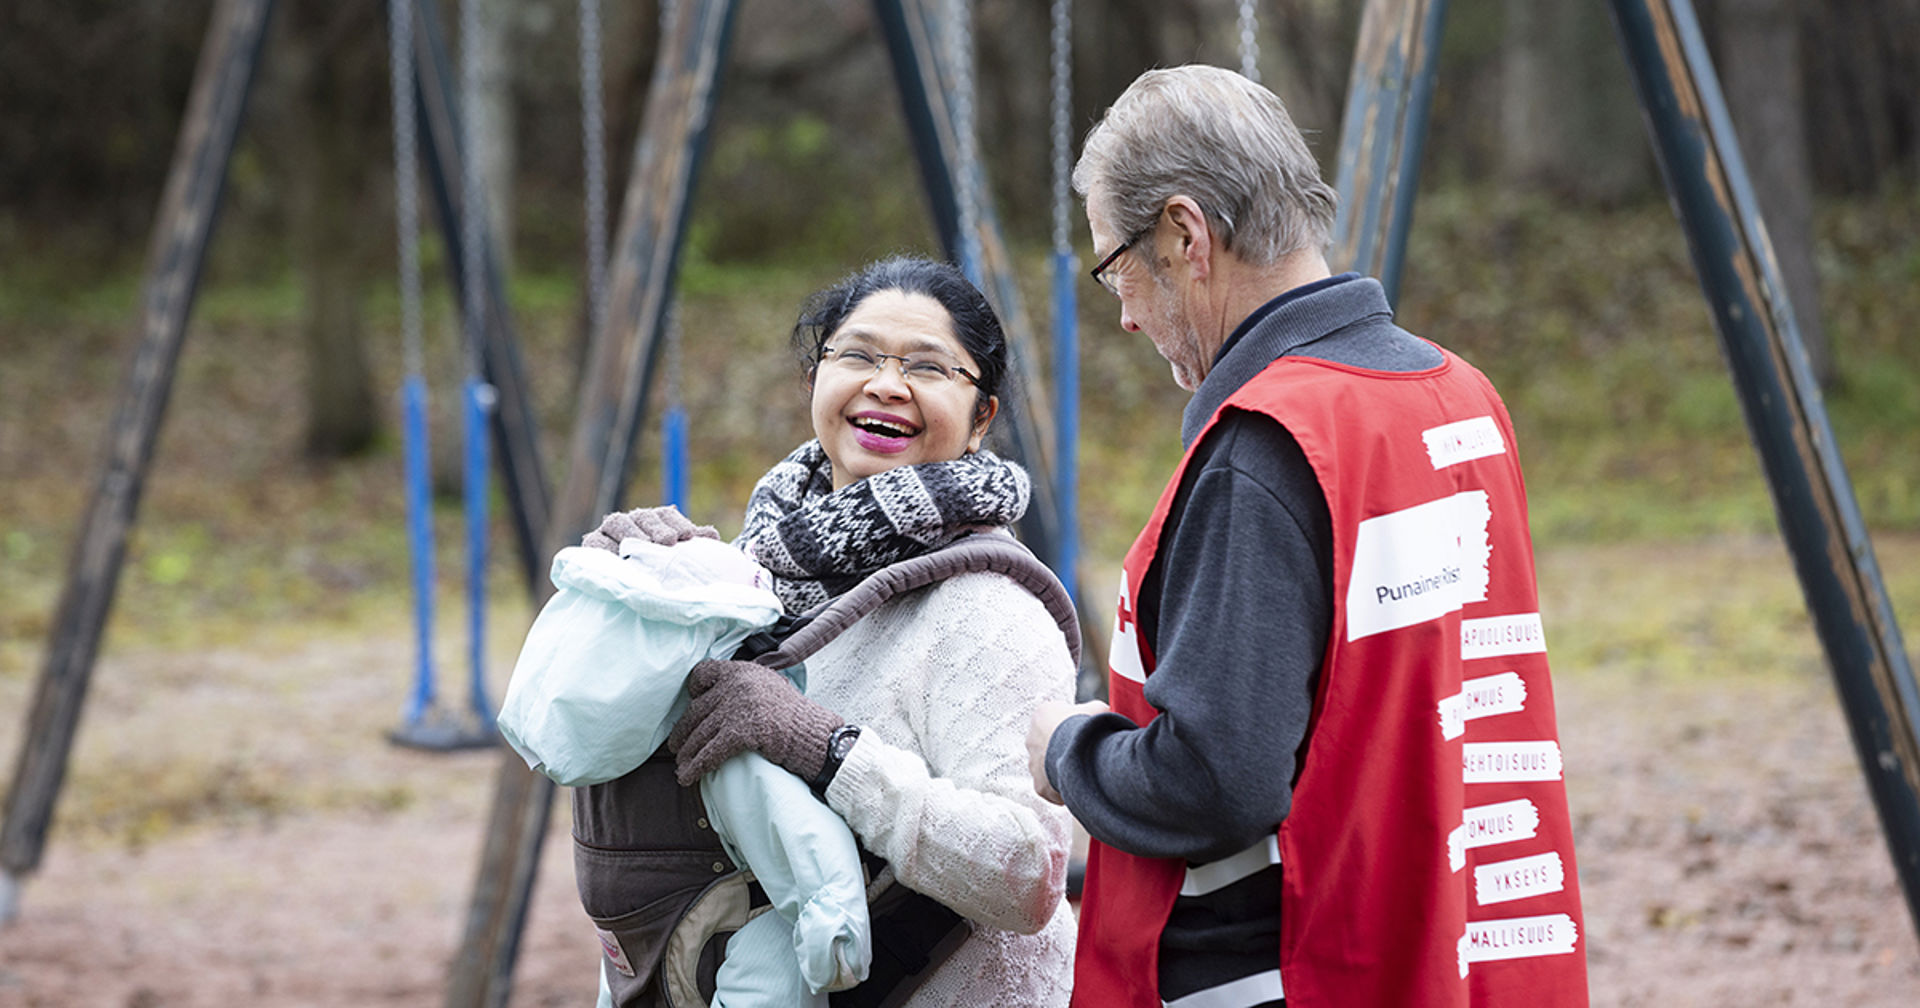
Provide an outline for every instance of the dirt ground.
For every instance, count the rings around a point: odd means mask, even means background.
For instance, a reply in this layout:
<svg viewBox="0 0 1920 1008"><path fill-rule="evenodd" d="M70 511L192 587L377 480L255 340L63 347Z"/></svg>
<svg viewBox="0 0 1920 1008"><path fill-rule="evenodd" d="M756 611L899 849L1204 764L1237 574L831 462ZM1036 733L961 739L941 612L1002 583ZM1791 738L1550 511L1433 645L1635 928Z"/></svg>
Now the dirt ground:
<svg viewBox="0 0 1920 1008"><path fill-rule="evenodd" d="M429 755L387 745L413 648L398 623L381 633L276 642L206 654L187 648L132 654L109 648L98 666L56 829L40 870L24 881L18 921L0 932L0 1008L83 1005L170 1008L256 1003L334 1008L440 1004L475 872L498 754ZM1786 1005L1909 1006L1920 1002L1920 951L1828 679L1817 670L1725 678L1626 664L1627 672L1562 671L1557 688L1576 829L1595 1005ZM513 1005L588 1005L593 995L597 946L574 901L564 805L556 810L516 973ZM0 752L16 753L30 683L0 680ZM1542 566L1562 581L1588 562L1576 557ZM511 666L512 633L506 626L496 661Z"/></svg>

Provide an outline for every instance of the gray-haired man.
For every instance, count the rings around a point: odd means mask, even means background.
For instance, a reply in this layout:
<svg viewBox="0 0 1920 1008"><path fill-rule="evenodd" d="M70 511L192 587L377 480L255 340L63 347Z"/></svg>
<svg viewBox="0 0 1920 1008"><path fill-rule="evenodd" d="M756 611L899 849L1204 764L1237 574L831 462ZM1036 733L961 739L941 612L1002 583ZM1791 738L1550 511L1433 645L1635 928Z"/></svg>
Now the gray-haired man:
<svg viewBox="0 0 1920 1008"><path fill-rule="evenodd" d="M1045 705L1035 714L1028 744L1037 790L1073 811L1093 837L1076 964L1075 1005L1130 1008L1318 1004L1466 1004L1526 997L1542 1004L1586 1004L1579 903L1520 476L1508 416L1485 378L1457 357L1396 327L1379 283L1355 274L1332 275L1324 258L1336 200L1279 98L1236 73L1198 65L1143 74L1090 132L1074 175L1100 259L1093 275L1121 299L1121 327L1148 336L1193 397L1182 420L1186 456L1124 564L1107 704Z"/></svg>

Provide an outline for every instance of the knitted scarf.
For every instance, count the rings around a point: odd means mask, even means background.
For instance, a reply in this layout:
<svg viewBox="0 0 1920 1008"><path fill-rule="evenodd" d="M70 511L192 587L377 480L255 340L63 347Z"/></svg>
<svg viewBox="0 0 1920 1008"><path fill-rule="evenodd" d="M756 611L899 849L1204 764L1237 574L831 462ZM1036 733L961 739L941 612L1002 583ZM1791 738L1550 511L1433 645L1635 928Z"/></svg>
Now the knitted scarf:
<svg viewBox="0 0 1920 1008"><path fill-rule="evenodd" d="M1023 467L983 449L954 460L895 467L834 491L830 461L817 439L806 442L766 473L751 492L738 545L775 576L774 590L790 613L798 614L849 589L875 570L950 543L969 532L1011 524L1025 512L1032 487Z"/></svg>

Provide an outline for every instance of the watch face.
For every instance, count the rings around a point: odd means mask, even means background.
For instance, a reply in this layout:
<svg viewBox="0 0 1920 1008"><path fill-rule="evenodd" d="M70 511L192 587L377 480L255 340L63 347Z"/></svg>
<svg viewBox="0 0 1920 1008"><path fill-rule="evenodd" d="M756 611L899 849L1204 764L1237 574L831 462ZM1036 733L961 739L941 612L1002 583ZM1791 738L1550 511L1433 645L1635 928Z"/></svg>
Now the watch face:
<svg viewBox="0 0 1920 1008"><path fill-rule="evenodd" d="M836 761L844 760L858 738L858 730L841 732L834 737L831 752L832 756Z"/></svg>

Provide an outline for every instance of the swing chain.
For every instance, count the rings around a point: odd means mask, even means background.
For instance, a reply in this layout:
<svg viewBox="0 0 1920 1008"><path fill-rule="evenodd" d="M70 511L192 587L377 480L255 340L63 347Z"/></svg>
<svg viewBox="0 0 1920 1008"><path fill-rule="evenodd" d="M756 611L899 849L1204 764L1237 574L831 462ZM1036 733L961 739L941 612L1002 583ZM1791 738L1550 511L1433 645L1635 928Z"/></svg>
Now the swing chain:
<svg viewBox="0 0 1920 1008"><path fill-rule="evenodd" d="M483 337L482 250L485 198L480 163L482 155L478 145L480 126L479 96L480 88L480 0L460 0L460 50L461 89L460 126L466 152L462 164L461 271L463 291L462 303L468 375L479 375L479 348Z"/></svg>
<svg viewBox="0 0 1920 1008"><path fill-rule="evenodd" d="M1241 70L1242 75L1256 83L1260 82L1259 63L1259 47L1257 38L1258 20L1256 9L1256 0L1238 0L1238 24Z"/></svg>
<svg viewBox="0 0 1920 1008"><path fill-rule="evenodd" d="M607 187L601 51L601 0L579 0L580 89L583 145L589 334L597 334L604 323L607 298Z"/></svg>
<svg viewBox="0 0 1920 1008"><path fill-rule="evenodd" d="M403 361L406 374L414 376L424 373L424 354L422 344L422 298L420 280L418 179L417 174L417 126L414 92L413 16L415 0L391 0L389 7L390 64L395 167L395 190Z"/></svg>
<svg viewBox="0 0 1920 1008"><path fill-rule="evenodd" d="M1071 103L1071 0L1053 0L1051 7L1051 115L1053 244L1057 252L1070 254L1072 250L1070 211Z"/></svg>
<svg viewBox="0 0 1920 1008"><path fill-rule="evenodd" d="M949 69L953 75L953 120L955 135L955 158L958 175L955 186L958 236L957 250L960 266L977 285L980 281L978 232L978 156L975 123L976 111L970 0L946 0Z"/></svg>
<svg viewBox="0 0 1920 1008"><path fill-rule="evenodd" d="M665 376L667 410L671 412L682 407L681 388L682 366L682 339L678 299L670 294L664 318L666 359ZM668 36L673 26L673 20L677 13L677 0L660 0L660 28L663 38Z"/></svg>

